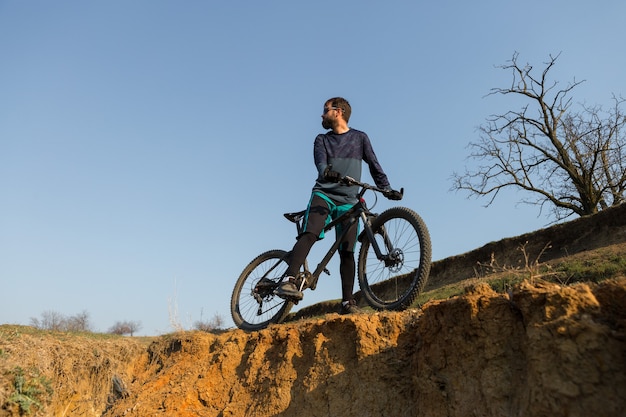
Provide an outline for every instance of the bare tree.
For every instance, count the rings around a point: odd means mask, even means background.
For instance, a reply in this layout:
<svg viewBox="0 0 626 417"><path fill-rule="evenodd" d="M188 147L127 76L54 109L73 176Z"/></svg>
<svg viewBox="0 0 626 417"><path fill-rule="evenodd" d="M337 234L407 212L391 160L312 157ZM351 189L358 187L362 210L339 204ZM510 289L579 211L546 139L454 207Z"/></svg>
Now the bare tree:
<svg viewBox="0 0 626 417"><path fill-rule="evenodd" d="M223 317L216 313L211 320L202 320L202 313L200 320L194 323L194 329L202 331L209 332L220 329L224 325L224 321Z"/></svg>
<svg viewBox="0 0 626 417"><path fill-rule="evenodd" d="M67 317L55 311L48 310L41 313L41 319L35 318L31 318L30 321L31 325L39 329L44 330L75 332L86 332L91 331L91 325L89 319L89 314L85 311L76 315Z"/></svg>
<svg viewBox="0 0 626 417"><path fill-rule="evenodd" d="M141 323L136 321L117 321L108 331L108 333L120 335L128 334L132 337L135 333L141 329Z"/></svg>
<svg viewBox="0 0 626 417"><path fill-rule="evenodd" d="M80 332L91 331L91 327L89 321L89 315L85 310L83 312L67 318L66 317L65 324L66 331L75 332Z"/></svg>
<svg viewBox="0 0 626 417"><path fill-rule="evenodd" d="M531 196L521 202L540 206L540 212L547 203L557 222L574 214L584 216L623 202L625 198L626 184L626 117L621 108L625 100L614 96L612 108L606 112L599 106L583 106L581 111L572 111L571 91L584 81L574 81L563 88L558 89L558 82L548 80L548 75L559 57L551 56L544 69L537 75L532 65L519 66L517 52L508 63L498 68L512 72L512 82L508 88L493 88L488 95L512 95L525 101L521 109L491 116L479 129L481 140L469 144L471 152L468 158L487 162L474 170L466 170L464 174L453 173L453 190L465 190L474 196L489 196L488 207L503 188L517 188L528 192Z"/></svg>
<svg viewBox="0 0 626 417"><path fill-rule="evenodd" d="M41 318L39 319L34 317L30 319L31 325L41 330L62 331L64 330L65 317L61 313L51 310L47 310L41 313Z"/></svg>

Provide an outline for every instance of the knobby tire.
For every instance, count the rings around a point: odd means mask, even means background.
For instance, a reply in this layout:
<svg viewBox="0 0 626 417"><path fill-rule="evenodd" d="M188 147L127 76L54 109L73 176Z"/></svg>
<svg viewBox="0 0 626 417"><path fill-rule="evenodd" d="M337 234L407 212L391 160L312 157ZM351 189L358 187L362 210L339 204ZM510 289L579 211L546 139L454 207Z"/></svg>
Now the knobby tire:
<svg viewBox="0 0 626 417"><path fill-rule="evenodd" d="M249 331L260 330L273 323L279 323L283 321L293 306L292 302L283 299L273 294L271 288L280 282L288 265L288 252L281 250L271 250L261 254L251 261L243 271L235 284L231 299L231 313L234 323L241 329ZM259 282L263 278L267 279L264 291L259 289ZM259 305L259 299L263 301ZM259 314L259 307L262 313Z"/></svg>
<svg viewBox="0 0 626 417"><path fill-rule="evenodd" d="M376 217L372 223L372 229L379 246L385 255L388 250L383 236L386 236L396 254L396 261L386 263L378 259L370 242L366 236L361 245L358 261L358 280L362 295L370 306L378 310L403 310L411 306L424 287L430 271L431 259L431 243L428 230L424 222L419 215L412 210L404 207L395 207L387 210Z"/></svg>

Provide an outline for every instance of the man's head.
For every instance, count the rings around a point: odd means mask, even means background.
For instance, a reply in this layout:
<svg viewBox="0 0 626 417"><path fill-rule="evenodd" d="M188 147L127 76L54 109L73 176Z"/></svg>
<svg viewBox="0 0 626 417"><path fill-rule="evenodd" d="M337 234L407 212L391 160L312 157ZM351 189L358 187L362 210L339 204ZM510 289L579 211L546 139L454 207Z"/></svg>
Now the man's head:
<svg viewBox="0 0 626 417"><path fill-rule="evenodd" d="M326 129L330 129L337 130L337 128L342 131L346 129L351 113L351 107L348 101L340 97L328 99L324 106L322 117L322 126Z"/></svg>

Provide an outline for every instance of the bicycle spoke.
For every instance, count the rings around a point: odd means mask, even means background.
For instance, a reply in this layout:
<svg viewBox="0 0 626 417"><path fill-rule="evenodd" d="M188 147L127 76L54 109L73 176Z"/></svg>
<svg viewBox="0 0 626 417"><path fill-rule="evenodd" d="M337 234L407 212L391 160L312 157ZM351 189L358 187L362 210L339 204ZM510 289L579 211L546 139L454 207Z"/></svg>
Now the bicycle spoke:
<svg viewBox="0 0 626 417"><path fill-rule="evenodd" d="M383 259L378 259L372 244L368 241L363 242L359 259L359 283L366 298L375 308L384 309L392 309L405 308L412 302L422 288L428 273L430 262L430 240L424 225L418 215L406 208L393 208L382 214L373 225L377 245L383 252Z"/></svg>
<svg viewBox="0 0 626 417"><path fill-rule="evenodd" d="M278 322L285 316L291 307L291 303L277 296L272 293L280 281L287 267L284 251L271 251L261 255L251 262L241 275L235 287L231 301L231 313L236 324L241 328L247 330L256 330L266 327L269 323Z"/></svg>

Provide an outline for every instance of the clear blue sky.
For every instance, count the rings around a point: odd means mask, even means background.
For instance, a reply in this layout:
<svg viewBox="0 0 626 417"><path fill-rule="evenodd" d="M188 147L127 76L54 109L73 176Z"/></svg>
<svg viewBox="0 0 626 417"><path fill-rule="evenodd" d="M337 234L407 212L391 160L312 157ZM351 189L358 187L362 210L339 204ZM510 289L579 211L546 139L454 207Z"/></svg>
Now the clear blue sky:
<svg viewBox="0 0 626 417"><path fill-rule="evenodd" d="M573 91L575 102L610 106L612 94L626 94L626 55L624 51L626 3L622 1L439 1L166 1L36 1L0 0L0 322L25 324L48 309L69 316L88 311L94 330L105 331L118 320L141 321L143 335L170 333L172 317L186 328L219 314L232 327L229 304L233 283L248 262L264 250L292 247L295 231L281 213L305 208L316 173L312 158L312 142L321 129L321 108L327 97L345 96L354 106L350 126L367 132L394 188L405 187L404 204L421 214L431 230L434 261L459 254L493 241L543 228L551 220L532 207L515 205L522 195L512 192L503 194L492 206L450 190L452 173L465 168L468 143L477 139L477 128L490 115L519 105L487 94L491 88L507 86L511 75L497 68L518 52L520 61L541 67L550 54L562 53L551 75L557 81L587 80ZM341 295L336 262L315 291L306 293L302 306ZM329 238L316 246L310 262L317 263L319 253L330 244ZM393 205L380 198L375 212Z"/></svg>

